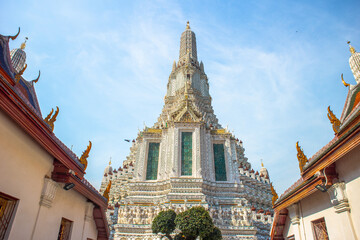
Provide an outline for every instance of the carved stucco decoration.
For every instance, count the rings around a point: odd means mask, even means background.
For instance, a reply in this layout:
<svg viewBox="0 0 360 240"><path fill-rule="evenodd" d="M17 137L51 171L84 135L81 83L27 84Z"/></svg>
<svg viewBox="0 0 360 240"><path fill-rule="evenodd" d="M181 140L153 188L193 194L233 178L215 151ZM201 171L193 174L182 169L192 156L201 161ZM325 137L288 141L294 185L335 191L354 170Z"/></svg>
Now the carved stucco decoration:
<svg viewBox="0 0 360 240"><path fill-rule="evenodd" d="M49 178L44 178L44 183L40 199L40 203L39 204L48 208L50 208L52 205L54 198L55 200L57 190L58 188L58 183Z"/></svg>

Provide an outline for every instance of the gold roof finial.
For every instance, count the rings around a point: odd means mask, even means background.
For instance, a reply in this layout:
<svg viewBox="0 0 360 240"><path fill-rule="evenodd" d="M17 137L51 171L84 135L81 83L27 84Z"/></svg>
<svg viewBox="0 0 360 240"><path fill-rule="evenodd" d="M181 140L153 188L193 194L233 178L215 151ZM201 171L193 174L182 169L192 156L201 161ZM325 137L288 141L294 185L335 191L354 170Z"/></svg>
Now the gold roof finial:
<svg viewBox="0 0 360 240"><path fill-rule="evenodd" d="M187 21L186 29L190 29L189 21Z"/></svg>
<svg viewBox="0 0 360 240"><path fill-rule="evenodd" d="M261 167L264 167L263 160L262 158L261 161Z"/></svg>
<svg viewBox="0 0 360 240"><path fill-rule="evenodd" d="M112 183L110 179L109 182L103 194L103 195L109 202L109 196L111 185Z"/></svg>
<svg viewBox="0 0 360 240"><path fill-rule="evenodd" d="M354 47L352 47L350 43L352 42L348 41L347 44L348 42L350 52L353 54L356 52Z"/></svg>
<svg viewBox="0 0 360 240"><path fill-rule="evenodd" d="M110 157L109 163L109 167L110 166L112 162L111 163L112 157Z"/></svg>
<svg viewBox="0 0 360 240"><path fill-rule="evenodd" d="M272 205L274 206L275 203L278 198L278 196L271 182L270 184L272 195Z"/></svg>
<svg viewBox="0 0 360 240"><path fill-rule="evenodd" d="M21 71L20 69L20 72L15 75L16 82L18 83L20 81L21 77L26 69L27 68L27 64L26 63L24 67Z"/></svg>
<svg viewBox="0 0 360 240"><path fill-rule="evenodd" d="M83 163L84 167L84 171L86 170L88 163L87 158L89 157L89 153L91 149L92 145L91 141L89 141L89 144L85 151L83 153L79 160L82 165Z"/></svg>
<svg viewBox="0 0 360 240"><path fill-rule="evenodd" d="M351 85L347 83L346 83L343 78L343 74L341 74L342 83L343 83L345 87L347 87Z"/></svg>
<svg viewBox="0 0 360 240"><path fill-rule="evenodd" d="M328 115L327 113L328 118L330 121L332 125L333 129L336 135L339 132L341 123L340 121L331 110L329 105L328 107Z"/></svg>
<svg viewBox="0 0 360 240"><path fill-rule="evenodd" d="M306 156L303 151L299 145L299 142L296 143L297 153L297 157L299 162L299 166L301 173L303 172L303 168L304 166L308 161L307 157Z"/></svg>
<svg viewBox="0 0 360 240"><path fill-rule="evenodd" d="M23 50L24 50L26 46L26 42L28 39L28 37L25 37L25 41L22 43L20 48Z"/></svg>
<svg viewBox="0 0 360 240"><path fill-rule="evenodd" d="M56 120L57 116L59 112L59 108L57 107L56 107L57 109L54 115L52 115L54 111L54 109L51 110L51 111L44 120L50 127L52 132L54 129L54 123Z"/></svg>

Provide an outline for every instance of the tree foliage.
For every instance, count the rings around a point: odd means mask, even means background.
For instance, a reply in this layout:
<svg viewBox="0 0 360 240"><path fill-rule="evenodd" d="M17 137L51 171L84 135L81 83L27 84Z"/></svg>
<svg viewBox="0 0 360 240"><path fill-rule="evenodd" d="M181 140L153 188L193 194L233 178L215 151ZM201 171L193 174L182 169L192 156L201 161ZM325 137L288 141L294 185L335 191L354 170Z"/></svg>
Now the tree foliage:
<svg viewBox="0 0 360 240"><path fill-rule="evenodd" d="M176 227L185 235L187 239L195 239L199 236L202 237L206 235L208 233L212 232L214 225L212 220L208 212L202 207L192 207L192 208L177 215L176 220L175 218Z"/></svg>
<svg viewBox="0 0 360 240"><path fill-rule="evenodd" d="M209 214L204 208L199 206L200 207L193 207L188 210L178 214L178 215L172 210L163 211L158 214L154 219L152 225L152 231L156 234L161 233L169 239L172 240L171 234L176 228L181 231L181 232L174 237L174 240L194 240L200 236L200 239L213 240L218 240L222 239L221 231L213 223L212 219Z"/></svg>
<svg viewBox="0 0 360 240"><path fill-rule="evenodd" d="M154 219L152 223L152 229L153 233L157 234L160 233L164 234L168 239L172 240L172 238L170 234L174 231L176 226L175 223L176 213L172 210L169 210L165 211L161 211Z"/></svg>

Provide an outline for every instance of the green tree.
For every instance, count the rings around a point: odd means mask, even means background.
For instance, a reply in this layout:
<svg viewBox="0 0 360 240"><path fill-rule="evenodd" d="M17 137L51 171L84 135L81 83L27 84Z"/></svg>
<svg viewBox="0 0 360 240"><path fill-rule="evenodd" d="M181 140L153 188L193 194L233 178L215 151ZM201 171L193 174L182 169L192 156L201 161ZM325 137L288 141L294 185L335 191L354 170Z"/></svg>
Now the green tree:
<svg viewBox="0 0 360 240"><path fill-rule="evenodd" d="M214 226L213 229L213 231L208 234L204 234L206 235L202 237L202 239L211 240L218 240L222 239L222 235L221 232L219 228Z"/></svg>
<svg viewBox="0 0 360 240"><path fill-rule="evenodd" d="M194 240L200 236L200 239L207 240L222 240L221 230L214 226L212 219L207 211L202 207L192 207L192 208L177 215L173 210L163 211L158 214L154 219L152 223L152 229L153 233L157 234L161 233L169 239L172 240ZM182 232L178 233L173 239L171 235L176 228Z"/></svg>
<svg viewBox="0 0 360 240"><path fill-rule="evenodd" d="M202 207L193 207L188 210L177 215L175 220L176 226L181 232L185 236L186 240L195 240L199 235L202 239L206 239L214 230L214 225L212 219L207 211ZM212 238L215 239L222 239L220 231L220 238Z"/></svg>
<svg viewBox="0 0 360 240"><path fill-rule="evenodd" d="M172 240L172 238L170 234L174 231L176 226L175 223L176 213L172 210L169 210L165 211L161 211L154 219L152 223L152 229L153 233L157 234L159 233L163 234L170 240Z"/></svg>

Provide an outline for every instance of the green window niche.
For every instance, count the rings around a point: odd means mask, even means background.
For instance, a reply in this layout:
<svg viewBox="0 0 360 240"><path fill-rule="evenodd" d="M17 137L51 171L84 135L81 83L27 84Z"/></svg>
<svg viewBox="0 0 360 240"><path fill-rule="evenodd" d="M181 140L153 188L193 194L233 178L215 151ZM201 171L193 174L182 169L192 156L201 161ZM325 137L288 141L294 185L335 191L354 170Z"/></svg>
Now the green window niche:
<svg viewBox="0 0 360 240"><path fill-rule="evenodd" d="M187 176L192 175L192 132L182 132L181 137L181 175L183 175Z"/></svg>
<svg viewBox="0 0 360 240"><path fill-rule="evenodd" d="M158 167L159 151L159 147L160 143L149 143L148 157L147 161L147 165L146 180L155 180L157 179Z"/></svg>
<svg viewBox="0 0 360 240"><path fill-rule="evenodd" d="M215 167L215 180L218 181L227 181L226 172L226 168L224 152L224 144L213 144L214 159Z"/></svg>

